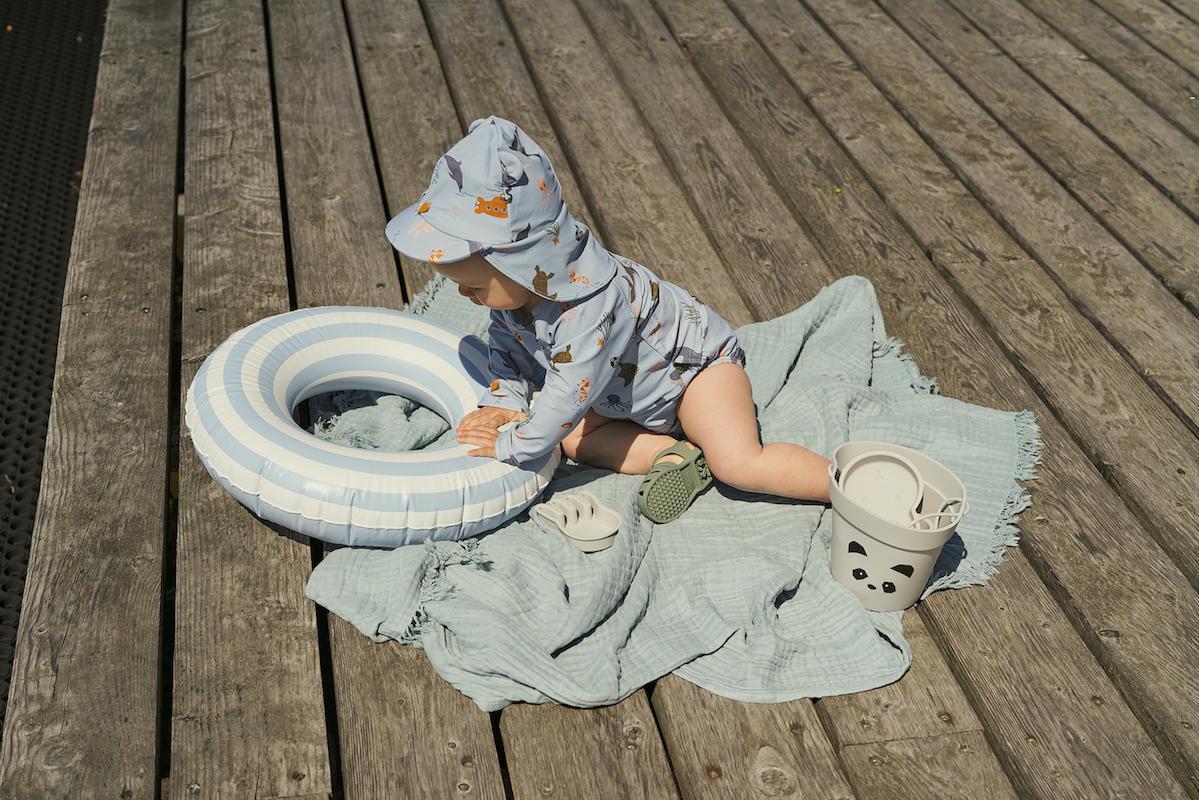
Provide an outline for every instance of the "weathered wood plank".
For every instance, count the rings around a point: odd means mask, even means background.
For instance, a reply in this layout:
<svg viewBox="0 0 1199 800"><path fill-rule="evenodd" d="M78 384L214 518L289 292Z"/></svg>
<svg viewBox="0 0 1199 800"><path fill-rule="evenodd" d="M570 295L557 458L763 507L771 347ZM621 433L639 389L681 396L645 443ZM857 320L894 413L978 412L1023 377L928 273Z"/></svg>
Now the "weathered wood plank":
<svg viewBox="0 0 1199 800"><path fill-rule="evenodd" d="M383 233L386 219L356 79L346 21L339 0L272 3L269 18L297 302L300 307L341 304L400 307L403 299L392 248ZM504 796L489 716L438 676L422 652L393 643L378 647L342 619L329 615L330 637L344 788L347 797L408 797L457 796L465 791L484 798ZM444 139L424 139L429 156L403 164L390 151L378 153L396 183L391 208L423 189ZM375 100L370 121L373 128L395 125L415 136L428 132L423 121L410 128L410 116ZM412 32L413 3L388 9L405 17L355 18L355 31L363 31L385 18L394 29ZM436 81L436 71L417 72L386 88L401 95L420 92L419 76ZM405 138L402 132L382 143L390 145Z"/></svg>
<svg viewBox="0 0 1199 800"><path fill-rule="evenodd" d="M1199 423L1199 321L1056 181L875 5L859 1L850 6L821 3L815 7L826 21L835 19L834 30L883 92L981 200L1016 240L1048 269L1080 309L1124 352L1150 383L1163 391L1191 423Z"/></svg>
<svg viewBox="0 0 1199 800"><path fill-rule="evenodd" d="M1199 74L1199 26L1164 3L1136 2L1129 0L1096 0L1098 5L1193 75Z"/></svg>
<svg viewBox="0 0 1199 800"><path fill-rule="evenodd" d="M211 478L197 456L180 413L179 514L176 561L174 670L171 725L170 790L174 796L279 797L332 792L314 608L303 593L312 558L309 546L281 536L257 520ZM190 0L187 7L185 178L186 214L183 246L181 407L202 360L231 333L260 319L290 309L264 20L261 6L218 0Z"/></svg>
<svg viewBox="0 0 1199 800"><path fill-rule="evenodd" d="M1162 544L1193 583L1199 582L1199 547L1190 533L1199 515L1199 500L1193 490L1199 449L1183 425L1166 410L1149 387L1139 386L1133 372L1079 315L1059 289L970 197L970 193L949 175L934 152L866 82L839 79L840 73L821 69L822 60L794 50L784 39L771 40L793 79L803 88L862 164L889 188L883 194L896 195L891 204L919 237L921 247L952 272L997 333L1035 379L1041 392L1072 431L1084 441L1122 490L1159 523L1154 527ZM850 91L872 100L869 113L848 110L823 95L832 92ZM1172 463L1173 475L1156 468L1163 463ZM910 177L940 176L937 182ZM876 47L874 55L883 54L887 47ZM1102 389L1120 385L1119 392Z"/></svg>
<svg viewBox="0 0 1199 800"><path fill-rule="evenodd" d="M510 768L513 796L518 800L593 798L597 800L620 798L656 800L680 797L666 758L665 749L644 691L639 690L617 705L594 709L576 709L555 705L535 706L515 704L502 710L500 724Z"/></svg>
<svg viewBox="0 0 1199 800"><path fill-rule="evenodd" d="M588 202L594 195L580 188L574 167L582 163L583 175L610 175L609 170L630 168L655 151L628 102L611 110L606 139L623 146L605 145L572 162L567 156L498 5L492 0L470 3L426 3L430 25L464 124L497 111L523 127L548 153L563 186L564 199L578 219L594 221L595 233L622 247L646 239L645 220L666 218L681 200L673 183L663 183L652 192L628 196L619 204L607 203L598 214ZM505 754L514 789L535 792L549 780L560 796L619 796L612 773L620 773L621 763L594 757L592 750L580 748L574 743L591 739L597 730L621 730L627 717L643 719L641 753L622 767L644 772L635 778L627 773L619 778L668 797L676 794L664 748L643 691L638 691L618 704L582 712L548 706L508 708L501 713L501 730L506 743ZM694 218L683 218L679 225L697 235L691 241L664 239L655 242L655 254L670 258L669 268L690 271L709 299L744 319L749 315ZM557 117L571 120L584 111L562 103L552 109ZM587 130L591 121L577 128L564 124L564 136L576 136L575 130ZM607 183L588 179L587 186L602 187ZM586 70L570 70L566 76L586 74ZM593 88L580 85L581 98ZM707 719L708 726L721 726L717 720ZM623 248L633 258L645 257ZM543 742L530 749L526 742Z"/></svg>
<svg viewBox="0 0 1199 800"><path fill-rule="evenodd" d="M772 704L741 703L712 693L674 675L659 680L652 698L680 787L689 800L704 798L730 798L734 800L782 797L817 797L832 800L847 800L868 795L855 794L811 700ZM712 721L720 719L720 731L712 729Z"/></svg>
<svg viewBox="0 0 1199 800"><path fill-rule="evenodd" d="M1174 200L1193 214L1199 213L1199 179L1191 165L1199 162L1199 145L1173 124L1165 119L1099 65L1087 57L1034 14L1015 2L981 2L977 0L950 0L957 9L968 17L1001 49L1038 80L1040 84L1116 146Z"/></svg>
<svg viewBox="0 0 1199 800"><path fill-rule="evenodd" d="M65 289L41 483L22 604L0 761L0 798L155 796L158 790L155 760L159 646L168 447L170 343L182 5L175 0L136 2L113 0L108 9Z"/></svg>
<svg viewBox="0 0 1199 800"><path fill-rule="evenodd" d="M1053 27L1092 59L1100 63L1129 88L1194 138L1199 138L1199 102L1189 99L1197 95L1196 77L1158 52L1115 19L1090 3L1083 4L1068 0L1020 0L1023 4Z"/></svg>
<svg viewBox="0 0 1199 800"><path fill-rule="evenodd" d="M346 0L346 8L366 110L382 180L388 219L416 201L427 185L437 158L464 134L417 0ZM406 299L411 300L436 273L428 262L414 260L396 252L401 264ZM383 237L383 225L374 228L375 237Z"/></svg>
<svg viewBox="0 0 1199 800"><path fill-rule="evenodd" d="M1019 796L1003 772L981 733L975 730L922 740L908 739L849 746L841 751L861 796L873 798L967 796L974 800L988 800L992 798L1015 798ZM945 787L971 787L968 794L958 790L949 795Z"/></svg>
<svg viewBox="0 0 1199 800"><path fill-rule="evenodd" d="M1173 292L1187 299L1193 312L1199 309L1199 268L1189 254L1199 239L1199 230L1194 221L1011 60L955 10L941 0L881 1L884 10L947 72L956 77L977 102L1065 186L1080 203L1148 266ZM1080 292L1079 299L1091 308L1099 321L1119 336L1120 330L1109 321L1128 314L1123 301L1115 308L1101 295L1094 297ZM1183 173L1190 182L1197 180L1193 169ZM1142 129L1139 119L1134 129Z"/></svg>
<svg viewBox="0 0 1199 800"><path fill-rule="evenodd" d="M983 730L983 726L937 647L917 607L906 611L903 617L904 634L912 650L912 666L899 682L870 691L820 699L818 709L834 724L839 748L905 739L934 741L966 732ZM960 782L957 787L964 792L968 785ZM933 743L934 752L942 745ZM989 745L980 750L990 752Z"/></svg>
<svg viewBox="0 0 1199 800"><path fill-rule="evenodd" d="M1118 547L1135 522L1039 400L979 328L961 315L961 306L947 295L942 279L925 260L890 250L891 243L903 244L905 236L893 227L872 234L869 228L887 215L858 215L857 204L878 205L870 187L834 149L826 146L812 159L839 182L810 192L801 176L804 160L795 157L794 140L814 150L825 135L801 123L807 112L778 91L764 93L770 103L763 103L751 80L768 69L759 61L736 70L735 91L720 92L720 79L693 47L696 61L725 103L731 118L745 122L741 132L775 174L774 185L786 187L794 207L800 208L821 245L829 250L825 261L841 270L875 274L889 326L908 342L921 366L931 374L959 376L961 383L945 383L947 390L972 402L995 405L998 398L1038 411L1047 451L1052 451L1054 468L1047 467L1038 483L1038 499L1047 510L1069 509L1067 528L1058 528L1058 536L1071 539L1078 496L1102 497L1102 512L1090 506L1082 510L1088 532L1092 526L1104 529L1104 541ZM1010 553L985 594L986 601L999 600L1019 621L1003 632L1011 641L1020 637L1048 638L1040 627L1044 607L1053 607L1045 586L1020 586L1019 573L1033 574L1019 553ZM1087 741L1102 751L1113 751L1136 775L1144 758L1140 748L1128 748L1123 736L1134 736L1146 745L1148 741L1127 706L1102 719L1083 719ZM698 6L694 3L661 4L672 8L667 17L686 17L694 24L675 31L685 41L710 39L708 61L739 53L733 30L701 14L689 16ZM1075 687L1101 690L1104 703L1123 703L1078 638L1055 637L1054 648L1069 648L1070 680ZM1025 721L1012 715L1009 692L985 680L970 685L971 694L981 693L991 706L984 722L997 736L1024 729ZM1037 706L1071 719L1072 705L1060 700L1058 678L1039 680L1034 668L1015 690L1022 694L1019 705ZM1037 721L1039 732L1052 739L1053 759L1064 768L1074 760L1077 735L1062 736L1060 725L1047 714ZM686 110L670 108L652 111L642 103L648 121L686 127ZM1146 774L1161 782L1164 791L1179 791L1160 762L1150 755ZM1141 539L1126 551L1125 563L1135 563L1143 547L1156 547L1142 530ZM778 19L779 10L763 27L790 38L792 21ZM1070 589L1097 584L1093 559ZM1035 775L1047 755L1022 756L1021 768ZM849 113L862 117L863 101L845 102L844 91L837 99ZM889 243L883 256L862 249L861 240ZM984 621L994 614L974 592L975 613ZM1093 595L1088 600L1099 610L1109 608L1110 599ZM1190 589L1176 570L1171 582L1182 593ZM930 610L941 595L971 595L967 592L946 592L928 599ZM1184 616L1174 629L1184 636L1190 622ZM642 68L638 75L649 85L660 84ZM1077 549L1063 557L1066 566L1079 557ZM841 238L824 239L824 231L843 231ZM964 630L988 629L985 623L962 625ZM760 106L734 102L738 97L756 99ZM1130 582L1132 592L1146 593L1143 584ZM1071 779L1084 784L1092 778L1078 774ZM1169 561L1157 553L1158 563L1169 569ZM1121 725L1121 735L1111 735L1111 725ZM1079 480L1088 484L1085 493L1076 491ZM1071 624L1058 612L1055 619L1064 626ZM942 627L934 616L929 618L940 634ZM1061 667L1046 664L1052 676ZM966 657L952 649L955 661ZM1044 783L1038 791L1054 791ZM804 52L812 45L803 38ZM1187 687L1181 696L1193 696ZM1045 660L1053 647L1045 647Z"/></svg>

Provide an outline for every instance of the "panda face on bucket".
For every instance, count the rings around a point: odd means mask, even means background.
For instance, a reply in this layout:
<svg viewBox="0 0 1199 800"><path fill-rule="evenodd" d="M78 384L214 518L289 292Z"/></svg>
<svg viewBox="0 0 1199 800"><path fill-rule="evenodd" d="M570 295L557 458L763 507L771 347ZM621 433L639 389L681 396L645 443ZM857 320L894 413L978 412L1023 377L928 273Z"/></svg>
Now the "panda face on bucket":
<svg viewBox="0 0 1199 800"><path fill-rule="evenodd" d="M911 578L915 569L910 565L904 564L892 565L891 570L902 575L906 578ZM851 540L848 546L848 553L864 556L868 554L859 542ZM852 571L853 577L857 580L865 580L870 576L862 567L855 567ZM882 582L882 591L889 594L896 592L896 585L890 580ZM872 583L868 583L867 587L872 590L878 588Z"/></svg>

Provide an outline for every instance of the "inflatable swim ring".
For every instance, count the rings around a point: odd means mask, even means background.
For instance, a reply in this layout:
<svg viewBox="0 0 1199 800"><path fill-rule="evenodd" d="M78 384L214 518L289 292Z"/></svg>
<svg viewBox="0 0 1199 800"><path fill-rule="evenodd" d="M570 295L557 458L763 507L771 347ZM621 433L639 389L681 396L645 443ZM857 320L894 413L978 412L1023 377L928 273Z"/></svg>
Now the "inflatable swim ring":
<svg viewBox="0 0 1199 800"><path fill-rule="evenodd" d="M493 529L528 506L546 486L561 457L558 449L519 469L492 459L465 455L473 446L460 444L403 452L364 450L318 439L295 423L291 413L305 398L346 388L382 391L408 397L441 415L453 427L478 404L489 383L487 345L444 324L409 312L380 308L330 306L298 310L269 317L235 332L206 358L188 389L184 417L198 455L213 478L256 515L317 539L346 545L392 547L433 539L462 539Z"/></svg>

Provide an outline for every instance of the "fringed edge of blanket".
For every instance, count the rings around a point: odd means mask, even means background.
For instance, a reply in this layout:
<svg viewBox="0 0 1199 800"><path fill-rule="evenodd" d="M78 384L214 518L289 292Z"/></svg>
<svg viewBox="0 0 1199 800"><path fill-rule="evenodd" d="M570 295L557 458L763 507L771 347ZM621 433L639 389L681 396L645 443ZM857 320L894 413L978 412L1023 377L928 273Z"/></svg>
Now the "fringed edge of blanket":
<svg viewBox="0 0 1199 800"><path fill-rule="evenodd" d="M1041 463L1040 454L1042 443L1039 426L1032 410L1014 412L1015 431L1018 449L1015 475L997 520L994 534L983 557L970 566L961 568L929 584L921 595L921 600L936 591L985 584L998 569L1005 549L1018 544L1020 532L1018 517L1032 503L1030 491L1015 481L1036 479L1036 466ZM938 395L942 393L938 379L922 374L911 353L900 352L905 345L899 337L889 336L886 341L875 345L875 357L894 355L908 368L912 387L916 392Z"/></svg>
<svg viewBox="0 0 1199 800"><path fill-rule="evenodd" d="M429 619L427 603L448 599L452 595L454 587L444 572L449 566L469 564L486 571L491 568L492 562L482 557L477 551L479 539L472 538L452 543L441 543L442 547L432 540L426 541L426 566L422 576L418 602L404 631L396 639L402 643L419 645L421 633Z"/></svg>
<svg viewBox="0 0 1199 800"><path fill-rule="evenodd" d="M908 368L912 388L919 393L938 395L942 392L938 379L921 373L912 354L905 352L900 352L904 347L902 340L897 337L890 336L883 342L877 343L874 348L873 357L878 358L894 354L900 363Z"/></svg>
<svg viewBox="0 0 1199 800"><path fill-rule="evenodd" d="M1031 505L1031 495L1028 489L1015 481L1022 480L1034 480L1036 476L1036 466L1041 463L1040 454L1042 443L1039 427L1032 411L1026 410L1013 413L1018 445L1018 458L1015 476L998 518L994 535L983 558L967 568L962 568L926 587L921 599L938 590L958 588L974 585L985 585L991 576L997 571L1006 547L1018 545L1020 530L1017 520L1020 513Z"/></svg>
<svg viewBox="0 0 1199 800"><path fill-rule="evenodd" d="M405 310L411 313L421 315L425 314L439 293L447 283L447 279L444 275L438 274L427 282L426 286L406 305Z"/></svg>

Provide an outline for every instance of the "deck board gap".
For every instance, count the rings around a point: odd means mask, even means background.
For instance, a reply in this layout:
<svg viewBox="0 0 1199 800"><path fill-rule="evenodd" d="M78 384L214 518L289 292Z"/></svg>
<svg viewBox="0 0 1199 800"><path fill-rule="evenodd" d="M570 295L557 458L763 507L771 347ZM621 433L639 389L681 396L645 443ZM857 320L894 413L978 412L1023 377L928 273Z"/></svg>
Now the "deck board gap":
<svg viewBox="0 0 1199 800"><path fill-rule="evenodd" d="M1170 53L1159 46L1135 27L1128 24L1110 11L1092 0L1090 0L1090 4L1099 13L1110 18L1122 28L1130 33L1147 46L1178 67L1192 76L1199 83L1199 74L1187 65L1181 62Z"/></svg>
<svg viewBox="0 0 1199 800"><path fill-rule="evenodd" d="M1195 222L1199 224L1199 215L1179 199L1176 193L1163 185L1131 155L1101 130L1085 115L1054 89L1053 85L1045 81L1023 63L1020 58L975 20L960 4L960 0L944 0L948 5L969 22L984 39L1015 64L1023 73L1070 113L1106 145L1120 156L1147 181L1178 208ZM1167 124L1185 134L1173 121L1161 115L1154 108L1153 113L1159 117ZM1180 301L1186 302L1180 294L1171 290ZM1188 306L1198 313L1194 307Z"/></svg>
<svg viewBox="0 0 1199 800"><path fill-rule="evenodd" d="M1199 424L1192 420L1168 397L1168 393L1152 377L1152 373L1140 365L1123 344L1114 337L1055 271L1049 268L1042 257L1022 233L1006 217L990 198L977 185L974 180L947 155L939 142L926 131L915 117L884 83L880 81L845 42L805 0L800 0L806 10L882 96L886 98L913 130L935 154L960 183L968 189L977 203L982 206L1007 235L1018 244L1027 256L1041 267L1044 272L1058 287L1079 313L1084 316L1113 347L1192 433L1199 437ZM1091 454L1088 447L1084 452Z"/></svg>
<svg viewBox="0 0 1199 800"><path fill-rule="evenodd" d="M1131 81L1117 69L1112 68L1102 57L1097 56L1079 40L1061 27L1055 24L1042 13L1025 0L1015 0L1020 4L1030 13L1037 17L1048 27L1064 39L1069 42L1106 70L1110 75L1132 93L1164 117L1172 122L1186 133L1192 139L1199 142L1199 136L1181 124L1161 106L1159 101L1147 95L1143 88L1137 86L1135 82ZM1101 13L1106 14L1101 8Z"/></svg>
<svg viewBox="0 0 1199 800"><path fill-rule="evenodd" d="M910 30L911 22L901 19L876 0L873 4L897 27L930 59L1002 130L1009 136L1016 145L1036 163L1038 167L1056 183L1093 219L1173 296L1195 315L1199 317L1199 305L1187 301L1181 290L1171 285L1159 269L1153 266L1133 244L1100 213L1096 211L1071 185L1063 180L1035 149L1026 144L1025 140L971 88L937 54L932 51ZM940 149L934 147L938 154L954 171L958 178L970 188L996 220L1003 224L1002 210L984 200L981 191L966 178ZM1164 191L1118 148L1097 132L1083 120L1083 124L1090 129L1111 149L1122 158L1127 161L1173 204L1178 205L1170 195ZM1118 346L1116 339L1088 312L1083 304L1063 286L1063 290L1077 308L1095 324L1107 339ZM1030 245L1009 231L1025 250L1042 265L1050 275L1055 277L1053 272L1034 254ZM1197 218L1189 209L1179 206L1193 221ZM1145 372L1135 360L1130 362L1143 376ZM951 7L969 21L969 17L950 3ZM971 25L985 37L985 32L971 21ZM1012 59L1023 72L1028 73L1016 60ZM1061 103L1069 112L1074 113L1068 104ZM897 100L888 95L894 105L900 105ZM913 121L912 126L920 130ZM1126 350L1121 353L1128 357ZM904 117L911 119L906 112ZM1179 409L1172 407L1177 414Z"/></svg>
<svg viewBox="0 0 1199 800"><path fill-rule="evenodd" d="M344 0L340 0L340 7L346 32L346 39L350 58L353 64L355 83L362 112L369 150L381 201L384 206L385 218L389 219L402 209L387 209L387 193L380 160L379 151L374 136L374 130L370 117L370 111L365 92L355 39L350 28L351 16ZM404 302L408 303L421 287L414 286L410 287L405 280L398 252L392 248L391 255L395 264L395 270Z"/></svg>
<svg viewBox="0 0 1199 800"><path fill-rule="evenodd" d="M157 710L156 719L155 787L164 794L168 791L171 757L174 675L177 538L179 526L179 476L181 467L180 448L182 361L182 303L185 196L185 170L186 138L185 113L187 96L186 67L186 51L188 8L187 0L181 0L180 33L175 185L176 211L172 227L172 269L168 331L169 344L167 437L168 447L164 493L164 525L160 583Z"/></svg>
<svg viewBox="0 0 1199 800"><path fill-rule="evenodd" d="M288 291L289 309L296 310L298 306L294 268L294 258L292 249L283 152L283 147L281 139L277 88L268 0L261 0L267 68L270 88L271 106L276 162L276 168L279 184L279 205L282 229L282 241L284 249Z"/></svg>

